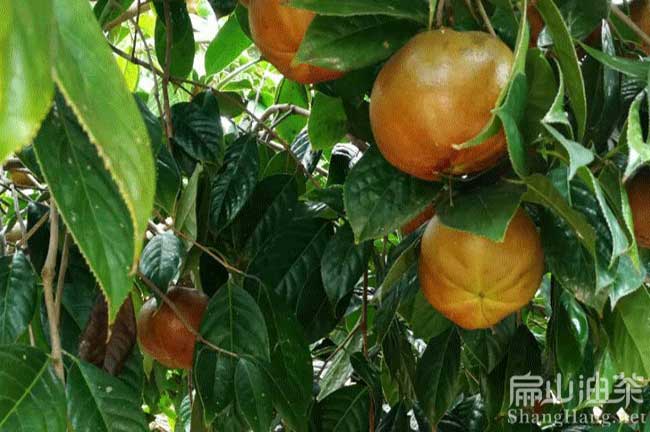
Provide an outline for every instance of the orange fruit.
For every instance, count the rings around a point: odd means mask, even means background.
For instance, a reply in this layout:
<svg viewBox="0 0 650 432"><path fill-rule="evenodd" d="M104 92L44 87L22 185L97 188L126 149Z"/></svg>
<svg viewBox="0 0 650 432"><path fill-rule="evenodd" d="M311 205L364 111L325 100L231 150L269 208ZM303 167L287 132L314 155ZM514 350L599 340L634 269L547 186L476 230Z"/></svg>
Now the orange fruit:
<svg viewBox="0 0 650 432"><path fill-rule="evenodd" d="M294 81L304 84L314 83L331 80L341 77L343 73L305 64L296 64L294 59L308 28L315 16L314 12L285 6L281 0L247 0L243 2L248 8L249 23L252 37L256 45L265 58L271 63L286 77Z"/></svg>
<svg viewBox="0 0 650 432"><path fill-rule="evenodd" d="M195 338L166 302L159 307L156 298L151 298L143 306L138 315L137 324L138 340L143 351L168 368L192 369ZM198 331L208 302L208 297L198 290L176 287L168 291L167 296L195 331Z"/></svg>
<svg viewBox="0 0 650 432"><path fill-rule="evenodd" d="M434 216L435 212L433 205L430 205L421 213L402 227L401 231L404 236L408 236L417 230L421 226L428 221Z"/></svg>
<svg viewBox="0 0 650 432"><path fill-rule="evenodd" d="M444 29L422 33L413 38L391 58L381 70L372 90L370 112L372 130L379 149L388 161L402 171L425 180L436 180L440 174L463 174L481 171L491 167L506 153L506 143L503 130L478 146L458 151L452 147L472 139L487 125L502 89L507 85L513 61L513 53L504 43L488 34L479 32L460 32Z"/></svg>
<svg viewBox="0 0 650 432"><path fill-rule="evenodd" d="M632 209L636 239L639 246L645 248L650 248L650 169L644 169L631 180L627 186L627 191L631 208Z"/></svg>
<svg viewBox="0 0 650 432"><path fill-rule="evenodd" d="M429 224L422 239L419 267L420 284L425 296L432 306L456 324L466 329L476 329L489 328L523 307L532 299L540 285L544 271L544 256L539 235L533 222L523 210L519 210L508 227L504 241L500 243L473 234L452 229L443 225L436 216Z"/></svg>
<svg viewBox="0 0 650 432"><path fill-rule="evenodd" d="M537 41L545 25L543 19L541 15L535 6L538 0L532 0L529 4L527 8L527 16L530 28L530 47L537 47Z"/></svg>
<svg viewBox="0 0 650 432"><path fill-rule="evenodd" d="M646 34L650 34L650 1L646 0L636 0L630 4L630 15L632 19ZM647 54L650 54L650 46L643 42L642 47L643 51Z"/></svg>

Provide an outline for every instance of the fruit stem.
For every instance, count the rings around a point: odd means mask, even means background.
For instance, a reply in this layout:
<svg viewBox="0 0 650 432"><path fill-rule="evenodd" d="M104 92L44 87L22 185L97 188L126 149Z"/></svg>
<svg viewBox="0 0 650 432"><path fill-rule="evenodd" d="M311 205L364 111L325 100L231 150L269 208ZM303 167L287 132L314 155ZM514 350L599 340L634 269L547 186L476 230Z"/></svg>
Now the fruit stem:
<svg viewBox="0 0 650 432"><path fill-rule="evenodd" d="M497 36L489 18L482 2L482 0L476 0L478 10L485 25L489 32L493 37Z"/></svg>

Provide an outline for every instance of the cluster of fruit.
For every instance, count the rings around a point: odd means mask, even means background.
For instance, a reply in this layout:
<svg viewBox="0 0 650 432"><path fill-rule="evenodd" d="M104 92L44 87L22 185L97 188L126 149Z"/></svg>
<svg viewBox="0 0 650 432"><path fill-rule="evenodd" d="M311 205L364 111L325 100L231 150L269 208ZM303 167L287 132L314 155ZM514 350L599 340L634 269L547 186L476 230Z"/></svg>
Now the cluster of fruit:
<svg viewBox="0 0 650 432"><path fill-rule="evenodd" d="M370 104L370 120L376 143L384 157L399 170L424 180L435 181L445 176L475 173L494 167L508 152L503 130L477 146L461 149L457 146L477 136L491 119L492 112L503 90L508 84L514 56L510 48L499 39L483 32L457 32L447 28L420 33L398 51L382 68L373 87ZM407 233L428 222L422 241L419 268L421 288L431 305L459 326L469 329L489 328L530 302L540 285L544 271L544 256L539 235L535 225L524 209L519 209L510 223L503 242L498 243L482 237L446 227L434 215L432 206L402 230ZM255 43L265 58L289 79L305 84L337 79L342 73L295 62L295 55L314 16L312 12L283 6L280 0L242 0L248 8L251 33ZM144 350L167 366L191 368L194 338L166 306L156 311L154 302L143 307L139 328L140 340ZM639 245L650 248L650 189L650 174L640 174L628 187ZM194 328L198 327L207 299L189 290L169 292L169 299L176 302ZM533 8L529 10L535 40L543 24ZM153 332L153 320L165 322L164 331Z"/></svg>

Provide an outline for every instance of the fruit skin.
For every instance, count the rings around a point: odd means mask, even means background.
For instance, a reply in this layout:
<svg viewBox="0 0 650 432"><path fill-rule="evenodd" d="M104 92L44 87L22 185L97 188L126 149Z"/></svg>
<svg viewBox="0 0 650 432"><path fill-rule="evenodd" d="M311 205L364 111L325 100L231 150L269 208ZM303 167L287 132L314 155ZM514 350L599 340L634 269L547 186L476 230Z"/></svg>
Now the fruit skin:
<svg viewBox="0 0 650 432"><path fill-rule="evenodd" d="M489 328L524 306L532 299L540 285L544 270L544 257L539 235L531 219L523 210L519 210L511 222L503 243L497 243L485 238L469 233L455 230L442 225L437 216L429 223L422 240L419 268L421 288L425 296L432 306L456 324L466 329L478 329Z"/></svg>
<svg viewBox="0 0 650 432"><path fill-rule="evenodd" d="M457 175L481 171L491 167L506 153L506 143L503 130L478 146L458 151L452 147L472 139L487 125L502 89L507 85L513 61L513 52L500 40L482 32L458 32L448 29L424 32L416 36L395 54L382 69L374 85L370 105L370 118L374 137L384 157L398 169L425 180L437 180L440 173Z"/></svg>
<svg viewBox="0 0 650 432"><path fill-rule="evenodd" d="M633 21L647 34L650 32L650 1L646 0L636 0L630 4L630 15ZM643 43L642 45L642 49L646 54L650 54L650 48L647 44Z"/></svg>
<svg viewBox="0 0 650 432"><path fill-rule="evenodd" d="M542 17L536 7L537 0L532 0L529 4L527 8L527 16L530 28L530 47L536 47L538 39L545 25Z"/></svg>
<svg viewBox="0 0 650 432"><path fill-rule="evenodd" d="M627 186L627 191L631 208L632 209L636 239L639 246L645 248L650 248L650 169L644 169L631 180Z"/></svg>
<svg viewBox="0 0 650 432"><path fill-rule="evenodd" d="M286 77L292 80L303 84L316 83L336 79L342 76L342 73L306 64L294 64L294 58L306 33L308 28L315 16L313 12L289 7L281 4L281 0L245 0L244 5L248 7L249 22L252 37L256 45L266 59L271 63Z"/></svg>
<svg viewBox="0 0 650 432"><path fill-rule="evenodd" d="M168 368L191 369L193 362L193 357L195 342L195 337L184 325L169 306L164 302L159 309L156 298L151 298L144 304L139 313L137 321L138 340L143 351ZM170 289L167 295L170 301L174 303L191 327L198 332L209 298L197 290L178 287Z"/></svg>
<svg viewBox="0 0 650 432"><path fill-rule="evenodd" d="M421 226L428 221L434 216L435 212L434 206L430 205L421 213L401 228L402 233L404 236L408 236L414 232Z"/></svg>

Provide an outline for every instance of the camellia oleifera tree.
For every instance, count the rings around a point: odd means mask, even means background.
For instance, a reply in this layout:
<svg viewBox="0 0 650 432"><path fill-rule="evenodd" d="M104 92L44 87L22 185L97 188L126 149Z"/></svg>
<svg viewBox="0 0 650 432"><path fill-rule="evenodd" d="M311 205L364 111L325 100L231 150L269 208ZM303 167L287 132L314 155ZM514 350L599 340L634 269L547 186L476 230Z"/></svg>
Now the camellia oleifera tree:
<svg viewBox="0 0 650 432"><path fill-rule="evenodd" d="M3 0L0 9L0 216L0 431L352 431L648 431L641 418L650 411L650 294L646 285L650 248L649 98L650 6L647 1L573 0L200 0Z"/></svg>

